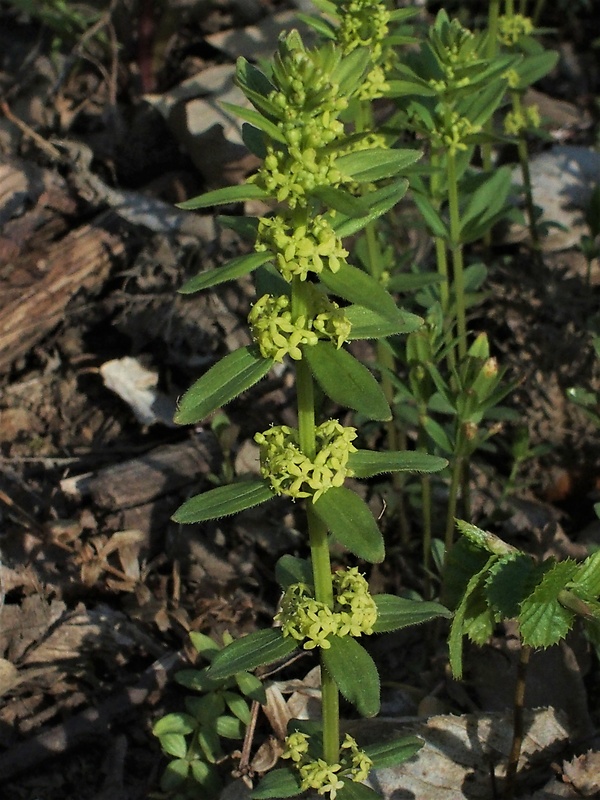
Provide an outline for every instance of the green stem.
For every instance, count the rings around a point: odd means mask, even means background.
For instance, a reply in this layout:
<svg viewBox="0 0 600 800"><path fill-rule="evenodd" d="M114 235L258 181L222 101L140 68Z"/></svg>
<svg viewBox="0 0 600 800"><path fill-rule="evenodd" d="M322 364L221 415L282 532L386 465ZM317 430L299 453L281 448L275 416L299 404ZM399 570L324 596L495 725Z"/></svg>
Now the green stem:
<svg viewBox="0 0 600 800"><path fill-rule="evenodd" d="M527 141L524 134L520 133L518 139L518 152L523 181L523 185L528 224L533 250L538 264L541 260L541 245L537 226L533 193L529 164L529 157ZM521 96L518 91L511 91L512 109L518 119L523 114L523 110Z"/></svg>
<svg viewBox="0 0 600 800"><path fill-rule="evenodd" d="M537 27L540 21L541 16L543 12L545 4L545 0L537 0L535 9L532 20L535 27Z"/></svg>
<svg viewBox="0 0 600 800"><path fill-rule="evenodd" d="M450 223L450 239L452 259L454 292L455 296L458 340L458 355L460 361L466 356L467 348L466 313L464 279L464 266L462 245L460 239L461 230L456 162L456 157L454 153L449 151L446 158L447 166L448 198Z"/></svg>
<svg viewBox="0 0 600 800"><path fill-rule="evenodd" d="M432 507L431 480L429 475L425 474L421 476L422 505L423 537L422 552L425 586L425 595L426 599L431 599L431 566L430 561L431 553L432 531ZM417 447L419 451L426 452L427 446L427 437L424 425L426 417L426 407L419 409L419 429Z"/></svg>
<svg viewBox="0 0 600 800"><path fill-rule="evenodd" d="M458 499L459 493L461 486L463 471L465 468L464 445L464 432L461 424L459 422L456 437L456 442L454 450L454 456L451 466L451 474L446 522L445 539L445 548L447 553L452 545L454 540L455 520L457 515Z"/></svg>
<svg viewBox="0 0 600 800"><path fill-rule="evenodd" d="M310 500L307 500L307 515L309 539L315 594L315 599L333 608L333 590L330 557L326 526L315 513ZM299 444L303 452L311 459L316 455L314 386L312 375L305 359L296 361L296 384L298 411ZM328 764L338 763L340 738L339 723L339 696L336 684L326 670L321 659L322 689L323 746L323 757ZM297 277L292 284L292 312L294 316L306 313L307 309L303 285Z"/></svg>

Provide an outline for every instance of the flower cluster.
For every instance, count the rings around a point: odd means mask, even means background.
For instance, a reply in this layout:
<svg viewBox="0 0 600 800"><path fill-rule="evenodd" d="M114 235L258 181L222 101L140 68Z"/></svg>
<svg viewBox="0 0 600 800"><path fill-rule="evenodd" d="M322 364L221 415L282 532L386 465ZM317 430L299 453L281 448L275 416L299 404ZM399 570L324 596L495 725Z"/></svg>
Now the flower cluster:
<svg viewBox="0 0 600 800"><path fill-rule="evenodd" d="M358 637L363 634L370 635L377 618L377 607L370 593L365 579L356 568L338 572L333 576L334 604L332 610L324 603L314 599L308 586L302 583L290 585L282 598L281 609L276 618L281 622L283 634L303 642L303 649L309 650L318 647L328 650L331 646L329 637L333 635Z"/></svg>
<svg viewBox="0 0 600 800"><path fill-rule="evenodd" d="M437 126L431 137L432 147L442 147L448 151L451 155L455 155L460 151L464 151L468 149L468 145L465 140L470 136L479 133L482 129L480 125L475 125L466 117L462 116L456 111L452 110L443 115L439 114L437 120Z"/></svg>
<svg viewBox="0 0 600 800"><path fill-rule="evenodd" d="M270 482L273 489L277 494L283 494L296 498L312 497L314 502L331 487L339 487L352 472L347 465L349 454L356 450L352 442L356 437L356 428L344 427L335 420L328 420L316 427L315 436L317 448L315 458L311 460L300 448L298 430L287 426L275 426L262 433L257 433L254 437L260 448L261 475Z"/></svg>
<svg viewBox="0 0 600 800"><path fill-rule="evenodd" d="M330 800L335 800L338 791L344 787L344 778L356 782L360 782L366 779L374 763L365 752L359 749L357 743L354 738L347 734L342 742L340 764L329 764L323 759L311 759L308 754L308 735L300 732L295 732L286 737L286 746L282 758L290 759L300 775L302 790L315 789L319 795L329 795Z"/></svg>
<svg viewBox="0 0 600 800"><path fill-rule="evenodd" d="M335 273L345 261L348 254L326 216L317 215L303 224L295 225L280 216L260 219L255 247L256 252L270 250L275 252L277 268L286 281L291 282L295 275L305 281L309 272L320 274L325 268Z"/></svg>
<svg viewBox="0 0 600 800"><path fill-rule="evenodd" d="M350 333L351 325L344 312L336 303L330 300L311 284L307 284L306 288L310 306L308 315L301 315L294 319L292 315L290 298L286 295L281 296L263 295L254 305L248 317L254 339L258 343L261 354L264 358L271 358L280 363L287 354L294 360L300 360L302 356L301 345L313 346L321 339L327 339L335 343L338 350L347 339Z"/></svg>
<svg viewBox="0 0 600 800"><path fill-rule="evenodd" d="M440 32L434 31L431 35L431 42L438 66L443 75L438 79L432 78L428 82L438 95L455 92L470 85L473 66L478 62L479 57L477 49L478 45L478 40L472 32L461 25L459 21L455 19L445 25Z"/></svg>
<svg viewBox="0 0 600 800"><path fill-rule="evenodd" d="M521 14L512 14L510 15L503 15L498 18L498 39L505 45L509 47L513 46L518 43L521 38L531 34L534 30L532 19Z"/></svg>
<svg viewBox="0 0 600 800"><path fill-rule="evenodd" d="M276 149L270 144L262 165L256 174L249 179L275 197L280 202L286 201L290 208L305 207L308 201L308 197L314 189L323 186L331 186L338 187L344 180L344 175L335 167L336 153L322 153L319 149L312 147L291 147L287 150Z"/></svg>
<svg viewBox="0 0 600 800"><path fill-rule="evenodd" d="M537 105L531 105L519 110L514 110L506 114L503 125L505 133L510 136L518 136L524 131L530 128L538 128L541 123L541 117Z"/></svg>
<svg viewBox="0 0 600 800"><path fill-rule="evenodd" d="M335 37L346 55L358 47L369 48L371 59L371 69L364 77L357 94L359 100L371 100L382 96L388 87L387 76L398 60L393 47L386 45L385 40L389 32L390 12L380 0L351 0L342 3L339 10L340 23Z"/></svg>

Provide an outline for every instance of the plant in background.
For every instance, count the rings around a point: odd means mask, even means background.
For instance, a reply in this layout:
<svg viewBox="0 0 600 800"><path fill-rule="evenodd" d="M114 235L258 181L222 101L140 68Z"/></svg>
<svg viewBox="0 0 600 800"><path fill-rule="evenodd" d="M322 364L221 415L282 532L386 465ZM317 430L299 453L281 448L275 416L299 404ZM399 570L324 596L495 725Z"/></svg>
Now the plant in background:
<svg viewBox="0 0 600 800"><path fill-rule="evenodd" d="M265 690L261 681L251 673L241 671L228 679L220 680L211 679L207 674L209 666L200 669L188 669L179 671L175 676L176 682L201 696L187 696L185 703L186 711L170 713L158 720L153 727L153 733L159 740L164 754L171 759L162 775L160 783L160 788L176 800L189 800L197 796L198 786L202 786L205 796L210 797L217 795L222 787L219 771L216 764L224 759L224 751L220 739L241 740L251 717L249 702L266 702ZM210 663L221 649L214 640L198 632L192 632L189 637L198 654ZM225 646L232 641L231 636L223 636Z"/></svg>
<svg viewBox="0 0 600 800"><path fill-rule="evenodd" d="M330 399L370 419L386 421L392 415L385 394L371 373L344 346L348 341L408 333L421 325L421 319L400 309L381 283L348 262L343 238L359 231L390 208L406 193L407 181L398 175L419 157L419 151L398 149L370 132L347 132L343 114L360 91L371 64L369 51L361 46L345 54L333 43L308 51L295 31L282 38L268 76L240 58L236 80L254 109L232 107L244 119L243 140L263 161L256 174L243 185L217 190L183 204L190 209L252 199L274 202L274 214L257 219L231 218L227 224L254 239L254 252L193 278L181 290L187 294L254 272L258 296L248 318L255 343L231 353L208 370L181 399L176 419L180 423L196 423L264 377L274 364L288 358L296 373L298 427L274 426L255 435L260 449L260 478L217 487L187 501L173 516L180 523L198 522L234 513L282 495L305 501L310 560L283 556L275 573L284 592L278 627L260 630L226 646L213 660L206 677L217 682L289 655L297 649L318 651L321 663L322 723L318 731L295 722L285 745L290 766L269 773L254 793L256 798L291 796L310 788L332 797L366 797L376 793L361 784L372 767L402 762L420 746L413 738L362 750L350 739L339 740L339 692L365 716L375 715L380 707L378 669L358 639L448 614L442 605L386 595L371 597L365 578L354 567L332 574L329 549L332 538L361 560L377 564L385 555L383 538L367 504L344 484L346 477L365 478L392 471L437 471L446 465L445 459L418 452L360 450L357 431L331 418L319 422L315 394L315 381Z"/></svg>
<svg viewBox="0 0 600 800"><path fill-rule="evenodd" d="M446 563L444 600L455 611L449 639L450 665L455 678L461 678L463 672L462 643L465 636L480 647L488 641L498 623L515 619L519 626L521 649L515 696L513 742L506 773L504 799L509 800L513 797L523 731L522 717L526 670L532 648L549 648L565 638L577 619L581 620L589 637L598 645L600 638L600 550L579 563L571 559L560 561L550 558L538 563L529 555L507 544L496 536L459 519L456 523L462 536L448 553Z"/></svg>

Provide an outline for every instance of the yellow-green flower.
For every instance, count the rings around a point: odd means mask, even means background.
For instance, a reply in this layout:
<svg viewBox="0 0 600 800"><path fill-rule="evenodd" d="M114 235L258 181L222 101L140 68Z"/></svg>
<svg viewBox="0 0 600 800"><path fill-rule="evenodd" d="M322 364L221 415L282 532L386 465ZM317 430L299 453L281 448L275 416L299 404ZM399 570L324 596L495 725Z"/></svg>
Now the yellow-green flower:
<svg viewBox="0 0 600 800"><path fill-rule="evenodd" d="M501 42L507 46L511 47L517 44L522 37L532 34L534 30L533 22L530 18L521 14L513 14L509 15L503 15L498 18L498 37Z"/></svg>

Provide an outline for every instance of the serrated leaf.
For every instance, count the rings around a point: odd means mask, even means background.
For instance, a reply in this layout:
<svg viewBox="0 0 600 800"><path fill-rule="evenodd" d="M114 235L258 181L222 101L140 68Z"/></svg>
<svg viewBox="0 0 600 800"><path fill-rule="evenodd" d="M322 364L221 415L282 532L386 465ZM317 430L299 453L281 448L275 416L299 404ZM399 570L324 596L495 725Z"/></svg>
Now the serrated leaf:
<svg viewBox="0 0 600 800"><path fill-rule="evenodd" d="M333 487L326 491L313 505L314 510L317 515L327 527L336 540L357 556L371 563L379 563L384 560L385 550L383 537L367 504L355 493L344 487Z"/></svg>
<svg viewBox="0 0 600 800"><path fill-rule="evenodd" d="M368 183L395 176L404 169L413 164L422 156L422 152L417 150L399 150L379 148L361 150L338 157L335 162L336 168L359 183Z"/></svg>
<svg viewBox="0 0 600 800"><path fill-rule="evenodd" d="M234 259L223 266L207 270L190 279L177 291L181 294L190 294L236 279L252 272L256 269L274 258L273 252L262 252L244 255Z"/></svg>
<svg viewBox="0 0 600 800"><path fill-rule="evenodd" d="M266 704L267 700L265 688L261 680L251 673L247 672L235 673L235 680L241 693L246 697L258 702L262 705Z"/></svg>
<svg viewBox="0 0 600 800"><path fill-rule="evenodd" d="M209 676L215 680L224 679L241 672L248 671L283 658L291 654L297 648L298 643L290 637L284 637L281 629L275 629L271 628L258 631L236 640L222 650L214 659L209 669Z"/></svg>
<svg viewBox="0 0 600 800"><path fill-rule="evenodd" d="M184 735L173 733L162 734L159 738L160 740L161 747L165 753L175 758L180 759L185 758L187 754L187 744Z"/></svg>
<svg viewBox="0 0 600 800"><path fill-rule="evenodd" d="M184 210L191 210L219 205L242 202L250 200L262 199L264 200L269 198L269 194L256 185L247 183L240 185L225 187L211 191L199 196L177 204L177 207Z"/></svg>
<svg viewBox="0 0 600 800"><path fill-rule="evenodd" d="M245 346L227 355L214 365L188 389L180 400L174 419L177 424L191 424L201 421L212 412L226 404L251 387L267 374L274 363L272 359L264 359L255 346Z"/></svg>
<svg viewBox="0 0 600 800"><path fill-rule="evenodd" d="M405 313L399 310L393 298L375 279L359 268L344 263L336 273L324 270L320 275L320 280L332 293L349 301L365 307L394 322L402 318Z"/></svg>
<svg viewBox="0 0 600 800"><path fill-rule="evenodd" d="M284 798L296 796L303 792L297 771L286 768L270 770L262 779L256 788L252 791L251 796L254 800L269 800L272 798Z"/></svg>
<svg viewBox="0 0 600 800"><path fill-rule="evenodd" d="M219 736L229 739L241 739L244 737L245 725L239 718L228 715L224 715L217 718L216 723L216 731Z"/></svg>
<svg viewBox="0 0 600 800"><path fill-rule="evenodd" d="M573 589L579 596L597 600L600 596L600 550L594 553L584 560L578 567L572 579L572 585Z"/></svg>
<svg viewBox="0 0 600 800"><path fill-rule="evenodd" d="M228 516L268 501L275 496L267 482L247 480L225 486L218 487L191 498L182 505L172 517L173 521L182 524L196 523Z"/></svg>
<svg viewBox="0 0 600 800"><path fill-rule="evenodd" d="M435 602L414 600L386 594L379 594L374 597L378 612L377 620L373 628L373 633L383 633L426 622L438 617L451 618L451 612L440 604Z"/></svg>
<svg viewBox="0 0 600 800"><path fill-rule="evenodd" d="M285 590L291 585L297 583L304 583L311 585L313 581L313 575L311 563L308 559L299 558L286 553L277 562L275 568L275 577L280 586Z"/></svg>
<svg viewBox="0 0 600 800"><path fill-rule="evenodd" d="M168 764L160 780L160 786L163 791L172 791L178 788L186 779L190 770L190 762L185 759L177 759Z"/></svg>
<svg viewBox="0 0 600 800"><path fill-rule="evenodd" d="M358 450L349 455L348 465L353 471L355 478L369 478L382 473L405 471L427 473L437 472L443 469L448 465L448 461L444 458L415 451L382 451Z"/></svg>
<svg viewBox="0 0 600 800"><path fill-rule="evenodd" d="M154 725L152 730L154 735L159 737L168 734L175 734L186 735L192 732L196 726L196 722L192 716L182 712L177 712L166 715L157 721Z"/></svg>
<svg viewBox="0 0 600 800"><path fill-rule="evenodd" d="M328 640L331 645L329 649L321 649L321 655L325 668L336 684L342 695L355 707L362 716L369 717L377 714L380 707L380 685L378 671L371 657L363 647L352 636L330 636Z"/></svg>
<svg viewBox="0 0 600 800"><path fill-rule="evenodd" d="M574 613L561 605L558 599L560 592L565 589L567 585L577 570L577 564L571 560L565 560L554 564L548 568L532 593L521 603L521 610L518 618L523 643L532 647L539 647L544 648L552 646L565 637L571 628L575 617Z"/></svg>
<svg viewBox="0 0 600 800"><path fill-rule="evenodd" d="M305 348L303 354L316 380L327 396L339 404L357 411L372 420L391 420L391 411L381 387L368 369L344 349L336 349L332 343L323 341L313 346Z"/></svg>
<svg viewBox="0 0 600 800"><path fill-rule="evenodd" d="M350 340L383 338L395 335L409 333L418 329L423 323L423 318L399 308L397 317L393 320L385 317L370 309L360 305L351 305L344 309L345 315L351 324Z"/></svg>
<svg viewBox="0 0 600 800"><path fill-rule="evenodd" d="M379 743L367 746L363 748L365 752L373 762L374 769L392 768L403 763L415 755L423 746L423 740L416 737L403 737L392 741Z"/></svg>
<svg viewBox="0 0 600 800"><path fill-rule="evenodd" d="M525 554L515 553L499 559L490 569L485 586L485 593L489 604L495 613L498 621L518 617L521 602L530 592L532 587L531 583L535 567L534 563L531 557Z"/></svg>

